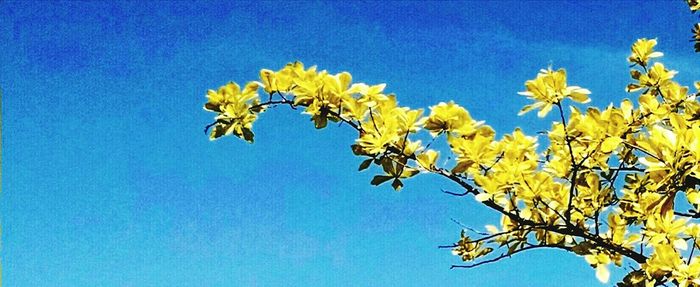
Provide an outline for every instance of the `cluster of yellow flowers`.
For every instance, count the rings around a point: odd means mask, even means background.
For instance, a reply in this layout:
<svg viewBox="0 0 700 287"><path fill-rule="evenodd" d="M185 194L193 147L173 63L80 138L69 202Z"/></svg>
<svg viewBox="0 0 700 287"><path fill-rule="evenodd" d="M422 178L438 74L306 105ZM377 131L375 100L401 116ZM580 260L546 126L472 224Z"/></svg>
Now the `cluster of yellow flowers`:
<svg viewBox="0 0 700 287"><path fill-rule="evenodd" d="M265 106L260 106L260 101L257 92L259 88L259 84L255 82L248 83L242 91L238 84L231 82L217 89L219 91L209 90L207 94L208 101L204 107L206 110L218 113L210 135L211 140L226 135L233 134L250 142L253 142L252 124L257 118L257 114L263 110Z"/></svg>
<svg viewBox="0 0 700 287"><path fill-rule="evenodd" d="M527 81L525 84L527 90L519 93L532 99L535 103L524 107L519 114L519 116L533 109L539 108L538 116L543 117L556 105L560 104L563 99L568 98L581 103L586 103L590 101L588 97L591 91L575 86L567 86L566 79L566 72L563 68L553 72L551 69L541 70L535 79Z"/></svg>
<svg viewBox="0 0 700 287"><path fill-rule="evenodd" d="M434 105L425 117L422 110L399 106L395 95L384 93L385 85L354 84L348 72L333 74L315 67L305 68L301 62L290 63L278 71L262 70L258 81L248 83L242 90L234 82L209 91L205 109L217 113L211 134L211 140L230 134L253 142L252 125L261 111L272 105L288 105L309 115L317 128L325 128L328 122L341 122L355 129L359 134L352 148L354 154L364 158L359 169L363 170L375 165L381 168L383 174L376 175L370 183L377 185L390 181L396 191L403 187L403 181L422 172L436 174L457 183L480 202L503 215L499 227L488 225L490 235L474 240L463 232L458 243L452 246L454 253L466 261L492 256L494 249L503 248L504 252L496 259L534 248L557 248L583 255L601 281L607 282L609 275L607 267L611 262L621 267L624 257L639 264L622 282L622 286L651 286L665 282L675 282L681 286L700 286L700 260L693 256L700 234L700 226L689 221L700 216L700 193L696 188L700 178L700 106L695 95L673 80L676 73L655 60L664 54L653 50L657 43L652 39L639 39L633 46L629 61L633 66L627 92L641 92L636 103L625 98L618 106L610 105L602 110L592 107L582 110L575 106L563 107L567 99L580 103L588 103L590 90L568 85L565 70L544 69L532 80L527 81L522 95L534 101L520 112L539 109L538 116L543 117L556 108L556 120L547 134L548 146L540 148L536 137L525 135L519 128L497 140L495 131L483 122L474 120L466 109L452 102ZM423 128L434 140L444 136L450 148L450 159L438 164L439 152L414 139ZM267 93L267 101L262 102L257 93L260 87Z"/></svg>
<svg viewBox="0 0 700 287"><path fill-rule="evenodd" d="M453 255L459 256L464 261L471 261L487 255L494 250L489 247L484 248L484 241L473 241L466 235L463 230L460 236L460 240L456 244L452 251Z"/></svg>

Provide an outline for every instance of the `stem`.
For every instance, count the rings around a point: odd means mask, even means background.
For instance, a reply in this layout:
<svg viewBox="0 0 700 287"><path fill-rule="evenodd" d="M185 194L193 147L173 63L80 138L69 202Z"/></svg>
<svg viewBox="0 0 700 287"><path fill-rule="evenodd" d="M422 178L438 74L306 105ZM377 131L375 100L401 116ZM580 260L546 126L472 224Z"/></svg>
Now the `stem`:
<svg viewBox="0 0 700 287"><path fill-rule="evenodd" d="M693 239L693 245L692 245L690 253L688 258L687 259L686 264L690 264L690 262L693 256L694 251L696 247L696 241L697 240Z"/></svg>
<svg viewBox="0 0 700 287"><path fill-rule="evenodd" d="M370 117L374 127L377 132L380 136L382 135L378 128L373 115L373 112L371 108L372 107L368 108L369 110Z"/></svg>
<svg viewBox="0 0 700 287"><path fill-rule="evenodd" d="M570 155L570 160L572 165L574 165L572 169L571 184L568 201L567 208L565 214L567 224L572 224L570 223L571 217L571 212L573 203L573 199L576 187L576 182L579 165L575 165L575 160L571 143L571 140L568 133L568 130L566 121L561 103L559 100L556 104L558 108L564 131L565 137L564 139L568 148Z"/></svg>

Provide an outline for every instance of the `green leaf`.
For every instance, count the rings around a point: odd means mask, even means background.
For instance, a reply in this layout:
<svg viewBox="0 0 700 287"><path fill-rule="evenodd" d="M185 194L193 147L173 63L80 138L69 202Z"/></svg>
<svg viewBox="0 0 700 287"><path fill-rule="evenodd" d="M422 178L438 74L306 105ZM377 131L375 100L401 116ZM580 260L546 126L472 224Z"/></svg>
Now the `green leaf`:
<svg viewBox="0 0 700 287"><path fill-rule="evenodd" d="M630 73L631 78L637 80L641 77L642 73L640 71L636 70L631 70Z"/></svg>
<svg viewBox="0 0 700 287"><path fill-rule="evenodd" d="M215 125L217 126L214 126L210 135L210 140L212 140L217 139L225 134L225 129L224 127L220 125Z"/></svg>
<svg viewBox="0 0 700 287"><path fill-rule="evenodd" d="M263 111L264 111L264 106L254 106L253 108L252 106L250 110L255 113L259 113Z"/></svg>
<svg viewBox="0 0 700 287"><path fill-rule="evenodd" d="M674 208L674 204L676 193L677 192L673 192L664 198L665 199L660 209L660 215L664 215L668 212L674 213L673 212Z"/></svg>
<svg viewBox="0 0 700 287"><path fill-rule="evenodd" d="M482 257L487 255L493 251L493 248L489 247L487 247L481 250L480 250L476 257Z"/></svg>
<svg viewBox="0 0 700 287"><path fill-rule="evenodd" d="M458 174L456 173L462 173L466 171L473 163L473 161L469 160L467 161L460 162L452 169L452 173Z"/></svg>
<svg viewBox="0 0 700 287"><path fill-rule="evenodd" d="M391 158L385 157L381 160L382 167L384 171L388 174L392 175L396 175L395 172L394 164Z"/></svg>
<svg viewBox="0 0 700 287"><path fill-rule="evenodd" d="M321 129L326 127L327 125L327 117L320 115L316 115L311 119L314 121L316 130L317 129Z"/></svg>
<svg viewBox="0 0 700 287"><path fill-rule="evenodd" d="M360 165L358 169L358 171L361 171L366 169L370 166L374 159L370 158L363 161Z"/></svg>
<svg viewBox="0 0 700 287"><path fill-rule="evenodd" d="M207 110L214 112L221 112L220 105L210 103L206 103L204 108Z"/></svg>
<svg viewBox="0 0 700 287"><path fill-rule="evenodd" d="M372 179L371 184L377 186L387 181L392 179L394 177L382 175L377 175Z"/></svg>
<svg viewBox="0 0 700 287"><path fill-rule="evenodd" d="M403 186L404 186L402 182L398 179L394 179L393 183L392 181L392 186L396 191L400 191Z"/></svg>
<svg viewBox="0 0 700 287"><path fill-rule="evenodd" d="M592 244L586 241L584 241L572 247L572 251L577 254L582 256L591 254L590 250L594 247Z"/></svg>
<svg viewBox="0 0 700 287"><path fill-rule="evenodd" d="M629 92L633 92L641 89L642 87L636 84L628 84L626 88L626 91Z"/></svg>
<svg viewBox="0 0 700 287"><path fill-rule="evenodd" d="M521 243L522 242L518 242L514 243L515 244L509 246L507 254L513 254L513 252L515 252L518 248L518 247Z"/></svg>
<svg viewBox="0 0 700 287"><path fill-rule="evenodd" d="M354 144L350 146L354 155L365 155L365 153L360 145L356 144Z"/></svg>
<svg viewBox="0 0 700 287"><path fill-rule="evenodd" d="M636 286L642 287L645 285L644 283L646 276L644 270L636 270L629 273L623 278L622 282L617 283L617 286L622 287L638 287Z"/></svg>
<svg viewBox="0 0 700 287"><path fill-rule="evenodd" d="M244 128L243 127L242 131L244 139L249 142L252 143L254 142L254 136L253 132L250 129Z"/></svg>

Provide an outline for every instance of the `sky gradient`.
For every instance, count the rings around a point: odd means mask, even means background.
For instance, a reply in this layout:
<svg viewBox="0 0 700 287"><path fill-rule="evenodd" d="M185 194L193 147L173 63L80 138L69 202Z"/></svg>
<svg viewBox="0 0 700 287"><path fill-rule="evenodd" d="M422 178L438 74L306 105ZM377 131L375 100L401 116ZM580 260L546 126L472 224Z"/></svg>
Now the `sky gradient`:
<svg viewBox="0 0 700 287"><path fill-rule="evenodd" d="M453 198L439 191L457 187L428 174L407 181L399 194L388 186L372 187L369 183L375 171L356 172L361 159L353 156L349 147L355 137L350 129L331 127L317 132L306 116L281 107L264 113L255 125L256 143L251 145L230 136L211 143L201 130L214 116L202 109L205 91L232 80L241 83L256 79L260 68L278 69L294 59L332 72L349 71L357 82L388 83L386 91L396 93L401 104L416 108L452 100L467 108L475 119L487 121L501 135L519 127L531 134L548 128L554 118L537 119L534 112L518 118L517 113L528 100L515 94L543 67L567 68L570 84L591 89L592 105L603 107L627 97L629 47L638 37L657 38L665 66L679 71L677 78L685 86L700 78L700 57L691 50L690 28L697 19L683 2L576 1L456 2L423 3L333 2L125 2L121 3L0 1L0 85L3 90L2 264L5 286L560 286L602 286L584 259L555 250L526 252L499 263L468 270L448 270L460 260L436 246L456 242L461 228L451 218L478 229L500 218L468 198ZM613 271L612 282L627 272Z"/></svg>

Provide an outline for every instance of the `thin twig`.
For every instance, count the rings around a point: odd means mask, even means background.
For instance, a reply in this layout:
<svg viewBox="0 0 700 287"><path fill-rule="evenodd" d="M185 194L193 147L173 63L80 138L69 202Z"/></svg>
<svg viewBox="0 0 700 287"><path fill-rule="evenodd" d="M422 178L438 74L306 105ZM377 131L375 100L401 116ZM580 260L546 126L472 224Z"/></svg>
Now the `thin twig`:
<svg viewBox="0 0 700 287"><path fill-rule="evenodd" d="M510 257L518 253L533 249L542 248L552 248L563 249L571 252L571 248L560 245L552 244L547 244L545 245L530 245L514 251L510 253L504 253L497 257L487 260L482 261L474 264L466 265L452 265L449 269L462 268L473 268L482 265L499 261L499 260Z"/></svg>

